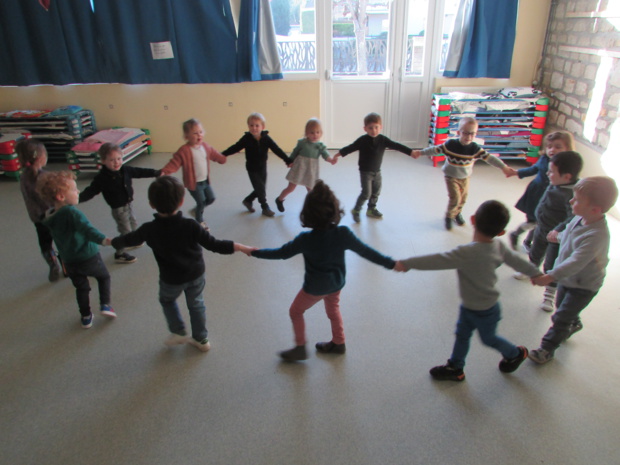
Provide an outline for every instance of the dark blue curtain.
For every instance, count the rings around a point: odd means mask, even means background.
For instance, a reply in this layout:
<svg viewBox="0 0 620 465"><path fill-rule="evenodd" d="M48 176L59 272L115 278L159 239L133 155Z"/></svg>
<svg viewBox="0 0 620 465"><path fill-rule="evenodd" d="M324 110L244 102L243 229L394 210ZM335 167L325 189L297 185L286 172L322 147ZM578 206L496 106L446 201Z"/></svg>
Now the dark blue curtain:
<svg viewBox="0 0 620 465"><path fill-rule="evenodd" d="M79 82L102 82L98 48L94 33L94 19L89 0L53 0L47 12L37 0L0 0L0 85L11 85L20 86L42 84L64 85Z"/></svg>
<svg viewBox="0 0 620 465"><path fill-rule="evenodd" d="M445 69L444 76L450 77L467 78L485 77L494 78L509 78L516 33L516 25L518 6L518 0L474 0L472 14L462 51L460 62L454 70Z"/></svg>

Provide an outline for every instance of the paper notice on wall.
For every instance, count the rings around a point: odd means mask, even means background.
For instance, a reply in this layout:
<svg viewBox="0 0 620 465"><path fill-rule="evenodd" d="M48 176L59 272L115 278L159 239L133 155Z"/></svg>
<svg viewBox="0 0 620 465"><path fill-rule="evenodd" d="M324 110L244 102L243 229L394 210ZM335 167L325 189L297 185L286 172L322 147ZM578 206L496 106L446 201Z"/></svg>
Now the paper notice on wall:
<svg viewBox="0 0 620 465"><path fill-rule="evenodd" d="M164 42L151 42L150 45L152 53L153 60L166 59L173 59L174 57L172 46L170 41L166 41Z"/></svg>

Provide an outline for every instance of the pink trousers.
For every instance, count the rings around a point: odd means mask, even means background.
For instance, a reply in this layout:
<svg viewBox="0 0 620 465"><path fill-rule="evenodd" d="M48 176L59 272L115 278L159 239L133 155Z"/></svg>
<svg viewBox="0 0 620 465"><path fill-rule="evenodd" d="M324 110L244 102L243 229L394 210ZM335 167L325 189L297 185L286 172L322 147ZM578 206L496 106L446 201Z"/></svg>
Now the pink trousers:
<svg viewBox="0 0 620 465"><path fill-rule="evenodd" d="M291 305L289 312L293 327L296 345L306 345L305 329L304 312L323 299L328 318L330 319L332 331L332 341L336 344L343 344L345 341L343 323L339 307L340 291L325 295L318 296L309 294L302 289L299 292Z"/></svg>

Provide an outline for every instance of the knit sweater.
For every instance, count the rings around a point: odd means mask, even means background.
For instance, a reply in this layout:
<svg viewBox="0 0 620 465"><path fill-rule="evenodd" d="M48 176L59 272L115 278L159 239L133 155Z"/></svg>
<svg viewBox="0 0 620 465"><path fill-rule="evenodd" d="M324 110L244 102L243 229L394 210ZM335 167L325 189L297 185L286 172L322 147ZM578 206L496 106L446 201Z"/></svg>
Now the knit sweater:
<svg viewBox="0 0 620 465"><path fill-rule="evenodd" d="M163 174L168 175L176 172L181 167L183 167L183 182L185 187L192 191L196 190L196 178L191 147L185 143L178 151L173 154L172 158L161 170ZM209 163L211 160L221 164L226 163L226 157L205 142L201 143L207 154L207 179L209 179Z"/></svg>
<svg viewBox="0 0 620 465"><path fill-rule="evenodd" d="M421 151L422 155L429 156L445 155L445 161L442 168L445 176L459 179L463 179L471 176L475 162L480 159L493 166L503 169L507 166L497 157L489 153L474 142L464 146L458 139L450 139L441 145L429 147Z"/></svg>

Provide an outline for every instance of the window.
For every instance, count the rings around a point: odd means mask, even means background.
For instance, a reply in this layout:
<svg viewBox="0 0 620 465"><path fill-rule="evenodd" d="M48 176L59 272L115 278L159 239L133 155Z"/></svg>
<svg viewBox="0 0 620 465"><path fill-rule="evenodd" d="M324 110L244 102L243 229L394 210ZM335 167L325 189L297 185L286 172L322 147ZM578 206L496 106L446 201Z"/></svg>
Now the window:
<svg viewBox="0 0 620 465"><path fill-rule="evenodd" d="M276 34L277 47L283 73L317 72L316 55L316 25L315 0L271 0L270 3L274 26Z"/></svg>

